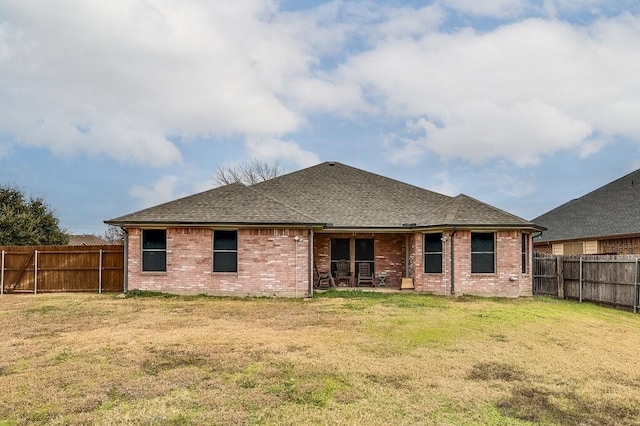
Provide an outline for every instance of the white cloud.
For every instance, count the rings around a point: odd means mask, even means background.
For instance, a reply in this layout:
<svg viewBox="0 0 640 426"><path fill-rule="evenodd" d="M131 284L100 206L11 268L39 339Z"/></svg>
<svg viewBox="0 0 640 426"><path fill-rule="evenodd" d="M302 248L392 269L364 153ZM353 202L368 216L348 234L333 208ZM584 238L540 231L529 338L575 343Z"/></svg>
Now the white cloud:
<svg viewBox="0 0 640 426"><path fill-rule="evenodd" d="M52 0L42 3L7 0L0 4L0 131L14 143L47 148L62 155L84 153L161 166L184 161L176 140L185 142L231 136L245 138L247 151L253 156L289 160L301 166L317 163L318 155L287 139L319 115L346 117L351 120L408 121L413 124L385 144L391 162L416 161L426 152L434 152L443 157L473 159L506 158L519 165L532 164L559 150L573 150L587 156L601 148L592 138L607 141L619 136L640 139L640 18L632 13L620 13L603 0L588 0L578 8L568 0L548 0L534 4L521 0L454 0L417 8L372 1L332 1L298 12L281 12L277 0L210 1L124 0L79 3L71 0ZM534 19L525 16L561 16L566 12L591 14L591 24L573 25L566 20ZM505 23L492 30L475 31L476 17L502 17ZM445 25L452 19L468 27L459 30Z"/></svg>
<svg viewBox="0 0 640 426"><path fill-rule="evenodd" d="M285 160L290 161L298 166L302 168L317 164L320 162L319 156L315 153L302 149L296 142L274 139L254 139L246 141L246 149L249 158L253 158L270 161Z"/></svg>
<svg viewBox="0 0 640 426"><path fill-rule="evenodd" d="M564 22L533 19L507 25L487 33L478 33L468 29L449 34L427 34L419 40L402 39L381 42L372 49L352 57L338 72L339 80L361 83L370 107L377 109L379 116L413 117L414 128L407 130L409 136L397 148L415 156L418 146L447 158L462 158L480 160L488 158L507 158L520 165L537 163L543 155L592 144L591 136L599 133L604 140L617 135L640 138L640 106L640 57L636 53L640 47L640 18L625 14L618 18L598 21L589 26L577 27ZM417 125L426 133L423 138L410 137Z"/></svg>
<svg viewBox="0 0 640 426"><path fill-rule="evenodd" d="M176 189L179 180L176 176L170 175L166 175L161 178L154 184L150 188L142 185L136 185L132 187L129 193L131 197L138 200L140 205L143 207L148 207L169 201L183 195L178 193Z"/></svg>
<svg viewBox="0 0 640 426"><path fill-rule="evenodd" d="M276 136L293 131L305 118L284 104L278 94L289 79L305 73L314 61L306 41L297 37L297 28L278 21L274 2L257 0L177 3L166 0L151 2L136 0L79 3L69 0L51 0L45 4L16 1L2 2L0 14L0 110L11 112L0 116L0 129L15 136L17 143L47 147L58 152L91 152L155 164L162 164L181 159L178 150L166 136L177 135L183 139L234 134L260 134ZM77 132L78 125L89 131Z"/></svg>

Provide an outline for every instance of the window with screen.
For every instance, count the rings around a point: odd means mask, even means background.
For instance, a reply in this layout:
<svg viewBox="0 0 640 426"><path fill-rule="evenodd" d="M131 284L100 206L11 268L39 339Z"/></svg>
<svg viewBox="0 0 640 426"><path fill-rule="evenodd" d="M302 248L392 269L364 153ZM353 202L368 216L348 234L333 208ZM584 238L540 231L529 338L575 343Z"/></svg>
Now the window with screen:
<svg viewBox="0 0 640 426"><path fill-rule="evenodd" d="M146 229L142 231L142 271L147 272L162 272L166 271L166 230L162 229Z"/></svg>
<svg viewBox="0 0 640 426"><path fill-rule="evenodd" d="M213 234L213 272L237 272L238 254L238 234L236 230L215 230Z"/></svg>
<svg viewBox="0 0 640 426"><path fill-rule="evenodd" d="M337 270L337 265L338 261L343 260L350 261L350 240L347 238L332 238L330 250L331 250L331 272L334 277Z"/></svg>
<svg viewBox="0 0 640 426"><path fill-rule="evenodd" d="M471 237L471 273L495 273L495 233L472 232Z"/></svg>
<svg viewBox="0 0 640 426"><path fill-rule="evenodd" d="M442 233L430 233L424 235L424 273L442 273L443 249Z"/></svg>
<svg viewBox="0 0 640 426"><path fill-rule="evenodd" d="M375 259L374 254L374 239L355 239L355 264L356 277L358 274L359 268L359 264L364 263L370 264L370 270L373 275L375 273L374 268Z"/></svg>

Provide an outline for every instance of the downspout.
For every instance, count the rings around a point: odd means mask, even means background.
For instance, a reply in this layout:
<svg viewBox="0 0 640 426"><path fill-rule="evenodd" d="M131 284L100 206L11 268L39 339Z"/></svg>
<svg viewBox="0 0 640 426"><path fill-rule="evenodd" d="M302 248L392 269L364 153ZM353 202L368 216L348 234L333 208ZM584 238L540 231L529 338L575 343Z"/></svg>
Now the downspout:
<svg viewBox="0 0 640 426"><path fill-rule="evenodd" d="M308 238L308 297L311 298L313 297L313 263L312 265L313 259L313 236L314 238L313 230L309 227Z"/></svg>
<svg viewBox="0 0 640 426"><path fill-rule="evenodd" d="M451 273L450 275L451 279L451 283L450 287L452 296L455 295L455 259L454 252L455 254L455 246L454 242L455 238L454 238L457 231L455 227L454 227L450 237L450 241L451 247L450 246L451 260L450 258L451 266Z"/></svg>
<svg viewBox="0 0 640 426"><path fill-rule="evenodd" d="M124 232L124 255L123 253L124 258L123 271L124 273L123 290L124 293L128 292L128 263L129 241L129 234L127 228L122 228Z"/></svg>

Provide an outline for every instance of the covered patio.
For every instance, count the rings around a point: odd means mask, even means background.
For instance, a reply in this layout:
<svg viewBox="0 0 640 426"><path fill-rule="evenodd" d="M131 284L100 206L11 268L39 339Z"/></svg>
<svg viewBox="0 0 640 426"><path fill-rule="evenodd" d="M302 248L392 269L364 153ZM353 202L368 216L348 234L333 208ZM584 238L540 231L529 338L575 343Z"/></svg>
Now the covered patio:
<svg viewBox="0 0 640 426"><path fill-rule="evenodd" d="M334 286L339 287L350 287L400 289L402 285L402 279L410 277L410 258L412 233L386 232L315 232L313 239L314 287L319 288ZM372 280L366 280L359 276L360 272L367 269L362 267L367 265L372 275ZM326 279L319 283L319 278L330 275L334 280ZM346 279L343 271L339 270L346 267Z"/></svg>

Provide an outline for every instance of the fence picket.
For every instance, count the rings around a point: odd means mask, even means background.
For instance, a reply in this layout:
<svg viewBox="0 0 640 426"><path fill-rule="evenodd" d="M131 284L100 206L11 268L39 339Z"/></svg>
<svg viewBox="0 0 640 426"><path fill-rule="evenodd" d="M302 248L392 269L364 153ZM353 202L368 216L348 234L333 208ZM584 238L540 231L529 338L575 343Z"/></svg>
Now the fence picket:
<svg viewBox="0 0 640 426"><path fill-rule="evenodd" d="M639 260L638 256L620 255L601 255L557 256L535 252L534 261L533 294L541 294L564 299L577 299L581 302L587 301L629 308L633 309L636 314L640 305L640 271Z"/></svg>
<svg viewBox="0 0 640 426"><path fill-rule="evenodd" d="M36 293L47 292L96 292L96 283L98 292L119 292L124 290L124 247L120 245L106 245L102 246L76 246L0 247L3 254L0 269L1 293L22 292Z"/></svg>

